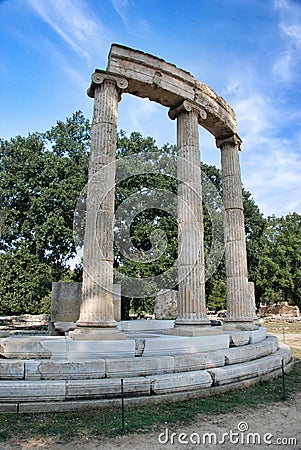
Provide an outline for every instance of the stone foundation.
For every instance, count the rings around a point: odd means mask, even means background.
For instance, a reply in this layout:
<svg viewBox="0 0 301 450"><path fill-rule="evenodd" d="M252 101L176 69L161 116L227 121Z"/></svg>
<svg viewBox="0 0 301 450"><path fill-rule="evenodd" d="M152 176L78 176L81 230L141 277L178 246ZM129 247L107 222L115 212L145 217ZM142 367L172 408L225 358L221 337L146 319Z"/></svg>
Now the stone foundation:
<svg viewBox="0 0 301 450"><path fill-rule="evenodd" d="M268 377L272 378L278 375L283 361L287 371L291 367L292 361L289 347L283 344L279 345L276 336L267 336L263 326L256 331L238 332L233 335L226 332L211 336L187 337L162 335L159 330L148 330L147 321L140 321L147 325L145 330L132 330L127 333L127 339L123 341L74 341L67 337L37 338L30 342L29 338L13 337L0 339L0 346L2 357L0 361L0 412L64 411L112 402L121 396L121 378L124 379L124 392L128 402L137 397L142 401L188 398L213 394L220 389L232 389L239 386L252 384ZM137 357L137 345L142 346Z"/></svg>

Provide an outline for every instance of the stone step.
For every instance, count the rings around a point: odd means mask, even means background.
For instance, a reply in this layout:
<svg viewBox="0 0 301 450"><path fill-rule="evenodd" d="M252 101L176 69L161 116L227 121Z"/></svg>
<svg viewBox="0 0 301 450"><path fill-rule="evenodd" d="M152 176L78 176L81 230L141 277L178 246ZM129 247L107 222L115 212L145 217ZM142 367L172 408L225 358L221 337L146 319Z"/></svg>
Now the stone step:
<svg viewBox="0 0 301 450"><path fill-rule="evenodd" d="M128 353L124 352L125 358L111 358L107 350L107 358L87 359L36 359L30 360L0 359L0 379L5 380L61 380L134 377L139 376L147 376L159 374L189 372L242 363L260 358L276 352L278 348L278 339L274 336L270 336L261 342L240 347L235 347L218 350L194 353L187 352L180 354L157 356L128 357ZM80 346L82 354L85 354L85 342L74 342L76 347ZM67 341L63 341L64 346Z"/></svg>
<svg viewBox="0 0 301 450"><path fill-rule="evenodd" d="M208 369L208 371L211 375L213 379L213 383L215 386L233 383L243 380L258 377L266 373L269 373L282 367L282 359L285 365L289 363L291 359L291 355L290 348L282 343L280 348L274 353L270 355L250 361L239 364L229 365L223 367Z"/></svg>
<svg viewBox="0 0 301 450"><path fill-rule="evenodd" d="M124 378L124 394L129 397L157 395L210 389L218 386L235 384L243 380L261 379L265 375L281 370L283 360L285 367L291 363L291 353L288 346L281 344L279 349L269 355L251 361L201 370L186 372L177 372L157 373L147 376L135 376ZM74 375L79 366L73 363L69 363L69 369L64 371L59 379L53 379L51 383L47 380L38 380L34 378L39 371L37 367L32 366L28 373L32 376L33 380L13 379L0 380L0 403L6 404L10 403L60 401L67 401L79 399L108 399L121 396L121 376L116 373L116 377L112 378L82 379L62 379L64 375L69 377ZM104 362L98 361L94 362L88 361L90 365L90 373L96 375L97 369L101 370L99 375L104 376ZM59 366L54 371L55 363L53 367L48 367L56 377L59 373ZM21 375L20 367L17 362L13 361L15 370ZM49 361L43 361L42 364L49 364ZM30 365L36 362L29 361ZM71 366L73 373L69 371ZM137 358L138 361L144 358ZM7 361L1 363L7 364ZM169 370L172 368L172 363Z"/></svg>

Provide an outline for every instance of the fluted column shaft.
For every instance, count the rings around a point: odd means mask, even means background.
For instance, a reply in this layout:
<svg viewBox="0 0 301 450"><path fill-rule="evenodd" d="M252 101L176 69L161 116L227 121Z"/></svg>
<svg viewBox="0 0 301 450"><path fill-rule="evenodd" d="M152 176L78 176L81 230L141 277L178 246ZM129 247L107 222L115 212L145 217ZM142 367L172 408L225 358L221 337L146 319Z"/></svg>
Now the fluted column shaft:
<svg viewBox="0 0 301 450"><path fill-rule="evenodd" d="M247 263L246 242L244 220L242 191L240 167L239 156L239 152L241 141L238 136L234 135L230 138L217 140L217 145L221 150L221 160L223 191L224 215L225 257L226 266L227 288L227 316L224 322L252 322L254 319L254 303L251 298L248 283L248 274Z"/></svg>
<svg viewBox="0 0 301 450"><path fill-rule="evenodd" d="M114 319L112 294L113 286L113 250L115 161L118 113L118 102L120 98L120 91L114 78L97 76L93 78L96 83L94 90L94 109L91 138L91 146L89 164L89 176L87 192L87 204L83 259L83 276L82 299L79 319L77 323L78 327L115 327L116 323Z"/></svg>
<svg viewBox="0 0 301 450"><path fill-rule="evenodd" d="M186 100L182 105L169 113L171 118L177 118L178 178L178 225L179 229L178 236L178 272L179 284L178 307L178 315L175 325L198 325L209 324L206 311L205 296L205 278L203 212L202 207L202 192L199 145L198 125L199 109L194 107Z"/></svg>

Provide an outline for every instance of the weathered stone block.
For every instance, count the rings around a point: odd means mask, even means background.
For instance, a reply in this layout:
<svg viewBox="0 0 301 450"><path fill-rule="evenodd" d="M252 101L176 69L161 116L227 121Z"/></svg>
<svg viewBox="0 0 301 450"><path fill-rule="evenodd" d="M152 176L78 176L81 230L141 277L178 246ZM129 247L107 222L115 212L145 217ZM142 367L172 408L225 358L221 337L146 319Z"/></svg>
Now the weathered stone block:
<svg viewBox="0 0 301 450"><path fill-rule="evenodd" d="M285 365L291 358L290 352L288 348L283 348L281 351L279 350L272 354L268 356L262 358L247 362L237 365L229 365L220 368L208 369L214 380L214 385L220 385L227 384L235 382L246 379L257 377L281 368L281 362L283 357Z"/></svg>
<svg viewBox="0 0 301 450"><path fill-rule="evenodd" d="M259 330L254 330L249 332L250 334L250 338L249 343L252 344L263 341L266 337L266 328L262 326L257 329Z"/></svg>
<svg viewBox="0 0 301 450"><path fill-rule="evenodd" d="M45 362L37 361L25 361L25 380L34 380L38 379L45 380L59 380L82 379L86 379L105 378L105 360L74 361L49 361Z"/></svg>
<svg viewBox="0 0 301 450"><path fill-rule="evenodd" d="M278 341L276 337L269 337L262 341L255 344L250 344L240 347L233 347L225 351L226 365L241 363L252 360L264 357L269 355L273 353L277 350L278 346Z"/></svg>
<svg viewBox="0 0 301 450"><path fill-rule="evenodd" d="M78 320L81 301L81 297L82 283L70 282L53 282L52 286L51 319L52 322L75 322Z"/></svg>
<svg viewBox="0 0 301 450"><path fill-rule="evenodd" d="M82 381L78 380L70 381L66 381L67 387L67 399L104 398L121 397L121 379L112 379L92 380L88 380ZM140 377L138 378L132 378L124 379L124 396L131 396L150 395L150 380L146 378Z"/></svg>
<svg viewBox="0 0 301 450"><path fill-rule="evenodd" d="M27 337L19 336L11 336L0 341L0 353L4 358L15 359L21 359L44 358L50 358L52 354L49 350L42 345L40 341L41 337L37 339Z"/></svg>
<svg viewBox="0 0 301 450"><path fill-rule="evenodd" d="M121 324L121 329L128 332L135 331L152 331L169 329L174 327L174 321L172 320L130 320L128 321L122 321Z"/></svg>
<svg viewBox="0 0 301 450"><path fill-rule="evenodd" d="M0 330L0 339L7 337L11 334L10 333L9 331Z"/></svg>
<svg viewBox="0 0 301 450"><path fill-rule="evenodd" d="M135 356L135 340L114 340L116 341L108 340L103 341L97 340L92 340L88 341L84 340L74 341L68 338L67 344L66 357L68 360L93 359L120 358L127 358Z"/></svg>
<svg viewBox="0 0 301 450"><path fill-rule="evenodd" d="M260 358L266 356L275 352L278 348L278 339L275 337L268 337L263 341L259 342L255 344L250 344L251 346L255 348L256 354L256 358Z"/></svg>
<svg viewBox="0 0 301 450"><path fill-rule="evenodd" d="M285 365L289 363L290 362L292 358L291 351L289 346L281 342L279 342L279 348L275 354L280 357L281 360L283 360L284 364Z"/></svg>
<svg viewBox="0 0 301 450"><path fill-rule="evenodd" d="M278 337L271 335L267 335L267 337L264 342L270 343L272 347L272 349L271 353L273 353L277 351L279 347ZM257 343L256 345L258 345Z"/></svg>
<svg viewBox="0 0 301 450"><path fill-rule="evenodd" d="M40 342L43 348L51 354L51 359L65 359L67 354L67 338L65 337L52 337L52 340L49 336L49 338L41 340Z"/></svg>
<svg viewBox="0 0 301 450"><path fill-rule="evenodd" d="M257 367L252 367L252 372L249 368L245 368L240 365L239 366L233 365L228 365L223 368L209 369L208 370L213 378L213 385L220 385L227 384L239 381L247 378L251 378L257 376ZM244 364L249 364L248 362Z"/></svg>
<svg viewBox="0 0 301 450"><path fill-rule="evenodd" d="M0 359L0 379L8 380L9 379L23 379L24 375L24 361L4 360Z"/></svg>
<svg viewBox="0 0 301 450"><path fill-rule="evenodd" d="M66 333L75 329L76 327L75 323L73 322L54 322L53 324L56 331L57 331L61 332Z"/></svg>
<svg viewBox="0 0 301 450"><path fill-rule="evenodd" d="M193 353L198 353L229 348L229 337L225 334L220 334L217 335L189 337L183 336L167 336L163 338L147 339L145 342L145 348L143 353L143 357L149 356L170 355Z"/></svg>
<svg viewBox="0 0 301 450"><path fill-rule="evenodd" d="M165 356L164 357L134 358L117 359L111 360L106 360L106 377L110 378L119 377L124 377L145 376L153 374L170 373L174 372L174 357Z"/></svg>
<svg viewBox="0 0 301 450"><path fill-rule="evenodd" d="M159 101L163 105L168 106L172 108L180 104L184 99L191 100L202 109L206 106L207 120L199 119L201 124L214 135L219 136L227 136L236 132L236 126L234 113L226 102L221 99L211 88L199 82L190 74L160 59L145 53L114 44L111 48L108 64L108 70L125 77L131 81L127 87L126 91L142 97L147 97L151 100ZM93 86L90 90L90 95L93 95Z"/></svg>
<svg viewBox="0 0 301 450"><path fill-rule="evenodd" d="M155 299L155 303L154 310L155 318L161 320L173 320L177 318L177 312L178 292L174 290L162 290L158 292L158 293Z"/></svg>
<svg viewBox="0 0 301 450"><path fill-rule="evenodd" d="M207 352L191 354L181 355L175 355L174 360L175 372L180 372L193 371L222 366L225 364L225 360L224 351L215 351L213 352Z"/></svg>
<svg viewBox="0 0 301 450"><path fill-rule="evenodd" d="M65 391L66 387L64 381L54 381L50 384L49 381L23 381L0 381L0 402L32 401L52 401L65 400Z"/></svg>
<svg viewBox="0 0 301 450"><path fill-rule="evenodd" d="M18 403L1 403L0 410L0 414L11 413L18 413Z"/></svg>
<svg viewBox="0 0 301 450"><path fill-rule="evenodd" d="M75 329L75 330L70 332L69 335L70 338L75 341L109 341L124 340L126 339L126 335L120 331L118 327L96 327L82 326ZM101 298L98 299L101 300Z"/></svg>
<svg viewBox="0 0 301 450"><path fill-rule="evenodd" d="M256 348L253 346L249 345L245 345L241 347L233 347L225 351L225 363L226 365L230 365L234 364L241 363L255 359L256 359Z"/></svg>
<svg viewBox="0 0 301 450"><path fill-rule="evenodd" d="M232 347L236 347L246 345L249 343L250 339L250 332L248 331L230 331L225 333L229 334L230 340L230 346Z"/></svg>
<svg viewBox="0 0 301 450"><path fill-rule="evenodd" d="M121 319L121 285L119 284L113 284L113 291L112 296L113 300L114 316L115 321L119 322Z"/></svg>
<svg viewBox="0 0 301 450"><path fill-rule="evenodd" d="M151 379L151 389L152 393L157 394L162 394L174 392L198 390L207 388L212 385L212 379L207 371L193 371L195 372L175 373L173 374L159 375Z"/></svg>
<svg viewBox="0 0 301 450"><path fill-rule="evenodd" d="M82 291L82 283L74 282L52 282L52 289L51 316L51 322L69 322L74 323L79 319L81 301ZM121 320L121 284L113 284L113 293L114 317L117 322ZM74 327L71 327L68 331Z"/></svg>

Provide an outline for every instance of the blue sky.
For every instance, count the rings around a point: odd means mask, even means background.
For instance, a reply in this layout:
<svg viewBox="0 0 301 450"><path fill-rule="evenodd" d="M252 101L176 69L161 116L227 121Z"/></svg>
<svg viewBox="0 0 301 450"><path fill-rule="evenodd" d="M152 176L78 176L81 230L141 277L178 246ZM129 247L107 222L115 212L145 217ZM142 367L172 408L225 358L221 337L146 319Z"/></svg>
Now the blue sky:
<svg viewBox="0 0 301 450"><path fill-rule="evenodd" d="M94 68L105 69L110 45L115 42L153 54L190 72L199 80L209 85L233 107L237 115L239 133L244 143L241 155L242 178L245 188L250 191L264 215L284 215L295 210L301 215L301 0L20 0L0 0L1 27L0 34L0 64L1 90L0 117L1 137L8 139L19 134L26 135L30 132L47 130L59 120L63 120L79 109L91 120L93 102L86 94ZM129 132L137 131L155 138L159 147L167 142L175 143L176 137L175 122L168 119L166 109L154 103L124 94L119 106L119 127ZM203 162L220 166L220 156L212 136L200 127L200 147Z"/></svg>

